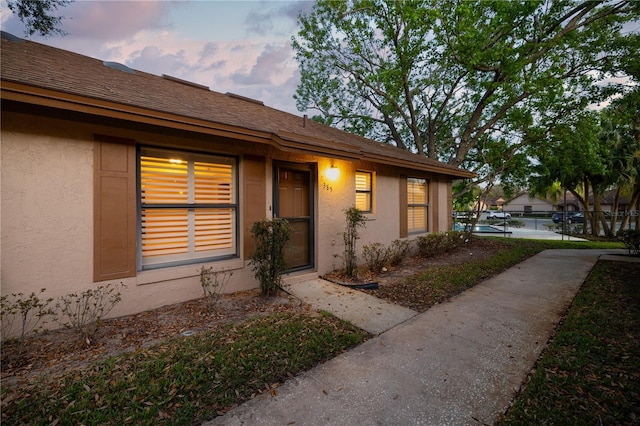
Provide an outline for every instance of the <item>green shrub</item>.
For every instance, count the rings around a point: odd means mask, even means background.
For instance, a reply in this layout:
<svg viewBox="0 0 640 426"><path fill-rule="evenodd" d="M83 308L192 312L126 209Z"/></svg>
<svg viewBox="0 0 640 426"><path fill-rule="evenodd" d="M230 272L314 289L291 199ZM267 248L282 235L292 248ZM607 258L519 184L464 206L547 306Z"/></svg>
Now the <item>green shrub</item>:
<svg viewBox="0 0 640 426"><path fill-rule="evenodd" d="M54 300L51 298L46 299L39 297L45 290L43 287L38 294L32 292L29 296L25 297L23 293L12 294L0 297L0 308L1 338L3 342L11 336L15 336L21 343L28 334L40 331L46 323L46 317L54 317L55 313L48 305ZM14 327L19 327L15 331Z"/></svg>
<svg viewBox="0 0 640 426"><path fill-rule="evenodd" d="M387 264L389 257L389 249L384 247L384 245L378 242L376 242L369 245L364 245L362 255L368 268L372 273L377 274L381 273L383 268Z"/></svg>
<svg viewBox="0 0 640 426"><path fill-rule="evenodd" d="M628 250L629 254L636 255L640 254L640 229L635 229L633 230L626 230L622 232L621 238L623 243Z"/></svg>
<svg viewBox="0 0 640 426"><path fill-rule="evenodd" d="M362 212L357 207L352 207L345 210L346 220L346 229L343 234L343 238L345 247L344 252L345 271L347 276L352 278L356 277L357 272L356 242L359 237L358 228L364 228L366 225L366 218Z"/></svg>
<svg viewBox="0 0 640 426"><path fill-rule="evenodd" d="M525 222L521 220L515 220L513 219L509 221L509 227L516 228L524 228L525 226Z"/></svg>
<svg viewBox="0 0 640 426"><path fill-rule="evenodd" d="M212 314L215 304L224 290L224 288L233 274L233 272L228 270L215 271L212 266L206 267L202 266L200 269L200 282L203 289L204 296L208 312Z"/></svg>
<svg viewBox="0 0 640 426"><path fill-rule="evenodd" d="M461 246L468 241L468 234L464 232L453 231L442 233L433 233L418 237L417 240L418 248L420 255L427 257L433 256L451 251Z"/></svg>
<svg viewBox="0 0 640 426"><path fill-rule="evenodd" d="M60 324L63 326L78 331L89 345L101 319L109 313L122 298L118 288L120 287L125 288L124 284L109 284L99 286L94 289L89 289L81 293L71 293L60 297L56 306L59 310L61 315L66 318L66 322Z"/></svg>
<svg viewBox="0 0 640 426"><path fill-rule="evenodd" d="M263 295L271 296L276 294L277 290L281 287L282 277L287 268L284 252L286 244L289 242L292 231L291 225L285 219L276 218L272 219L264 219L253 224L251 232L256 242L256 250L250 262L255 273L255 277L260 283L261 291Z"/></svg>
<svg viewBox="0 0 640 426"><path fill-rule="evenodd" d="M389 255L389 264L392 266L397 266L401 264L407 256L409 252L410 248L410 241L406 240L394 240L391 245L388 249Z"/></svg>

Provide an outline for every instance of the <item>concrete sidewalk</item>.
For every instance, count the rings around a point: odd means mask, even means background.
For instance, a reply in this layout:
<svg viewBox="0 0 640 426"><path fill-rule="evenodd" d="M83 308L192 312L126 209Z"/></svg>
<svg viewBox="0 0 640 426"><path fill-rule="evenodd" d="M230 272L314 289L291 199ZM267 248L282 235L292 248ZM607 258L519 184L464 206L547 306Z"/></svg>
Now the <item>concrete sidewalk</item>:
<svg viewBox="0 0 640 426"><path fill-rule="evenodd" d="M318 278L283 286L285 289L295 296L316 309L327 311L335 316L348 321L354 325L374 335L378 335L417 315L416 311L386 301L360 291L343 286Z"/></svg>
<svg viewBox="0 0 640 426"><path fill-rule="evenodd" d="M399 317L398 325L357 347L285 383L274 397L262 395L213 420L209 425L465 425L492 424L511 402L582 283L600 256L607 253L622 253L615 250L547 250L517 265L509 270L466 291L448 302L436 306L407 320Z"/></svg>

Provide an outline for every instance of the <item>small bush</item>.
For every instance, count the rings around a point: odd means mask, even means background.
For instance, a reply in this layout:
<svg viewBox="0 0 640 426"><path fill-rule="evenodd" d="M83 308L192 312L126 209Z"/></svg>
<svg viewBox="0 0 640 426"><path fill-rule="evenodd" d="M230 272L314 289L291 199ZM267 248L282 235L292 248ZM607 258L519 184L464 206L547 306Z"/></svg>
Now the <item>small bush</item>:
<svg viewBox="0 0 640 426"><path fill-rule="evenodd" d="M212 313L216 303L220 296L223 292L226 285L233 274L233 272L228 270L214 271L212 266L206 267L202 266L200 270L200 282L203 289L204 296L208 312Z"/></svg>
<svg viewBox="0 0 640 426"><path fill-rule="evenodd" d="M390 253L388 249L385 249L384 245L378 242L376 242L369 245L364 245L362 255L365 261L368 268L372 273L377 274L381 273L383 268L387 264L389 257Z"/></svg>
<svg viewBox="0 0 640 426"><path fill-rule="evenodd" d="M417 242L420 255L427 257L433 256L451 251L458 248L468 241L468 234L463 232L455 231L449 231L451 232L427 234L427 235L418 237Z"/></svg>
<svg viewBox="0 0 640 426"><path fill-rule="evenodd" d="M11 336L15 336L21 343L28 334L37 332L41 330L47 322L45 318L50 316L54 318L55 312L49 306L53 299L51 298L45 299L40 296L46 291L43 287L38 294L32 292L29 296L25 297L23 293L12 294L0 297L0 310L1 338L3 342ZM20 323L16 325L16 320ZM18 326L18 330L13 329Z"/></svg>
<svg viewBox="0 0 640 426"><path fill-rule="evenodd" d="M118 290L118 287L126 287L121 283L118 285L108 284L99 286L94 289L89 289L81 293L71 293L60 297L57 306L62 316L68 320L60 325L78 331L87 343L91 344L91 339L97 328L101 319L109 313L117 303L121 302L121 294Z"/></svg>
<svg viewBox="0 0 640 426"><path fill-rule="evenodd" d="M626 230L622 232L622 241L628 251L630 255L640 255L640 230L636 229L632 230Z"/></svg>
<svg viewBox="0 0 640 426"><path fill-rule="evenodd" d="M508 222L509 226L513 228L518 228L518 229L526 227L525 226L525 222L521 220L515 220L513 219Z"/></svg>
<svg viewBox="0 0 640 426"><path fill-rule="evenodd" d="M345 270L348 277L355 278L358 270L356 252L356 242L359 238L358 228L365 228L367 220L362 211L356 207L352 207L345 210L346 220L346 228L343 234L344 247L344 256Z"/></svg>
<svg viewBox="0 0 640 426"><path fill-rule="evenodd" d="M263 295L269 296L274 295L281 286L282 280L282 276L285 272L287 267L284 255L285 246L289 241L293 230L290 224L286 220L278 218L266 219L254 223L251 229L251 233L256 241L256 250L250 262L253 268L255 274L255 278L260 282L261 291Z"/></svg>
<svg viewBox="0 0 640 426"><path fill-rule="evenodd" d="M410 247L410 241L406 240L394 240L389 248L388 246L389 264L392 266L397 266L402 263L409 253Z"/></svg>

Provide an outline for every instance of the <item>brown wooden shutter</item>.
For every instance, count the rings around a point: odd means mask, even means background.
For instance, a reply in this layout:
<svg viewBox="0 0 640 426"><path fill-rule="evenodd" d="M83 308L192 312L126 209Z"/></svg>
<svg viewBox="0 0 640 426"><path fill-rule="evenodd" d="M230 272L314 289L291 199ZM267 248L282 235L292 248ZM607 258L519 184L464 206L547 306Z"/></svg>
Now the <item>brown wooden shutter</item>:
<svg viewBox="0 0 640 426"><path fill-rule="evenodd" d="M136 157L135 144L133 140L96 135L94 149L94 282L136 276Z"/></svg>
<svg viewBox="0 0 640 426"><path fill-rule="evenodd" d="M448 219L447 222L447 228L448 230L452 229L453 225L452 210L453 205L452 202L453 199L452 194L452 183L453 182L449 181L446 183L447 199L447 205L446 210Z"/></svg>
<svg viewBox="0 0 640 426"><path fill-rule="evenodd" d="M399 188L399 237L404 238L408 236L408 205L407 182L407 176L400 176L399 183L400 187Z"/></svg>
<svg viewBox="0 0 640 426"><path fill-rule="evenodd" d="M436 233L441 232L440 225L440 184L441 184L439 180L432 179L427 181L427 187L428 195L427 193L428 212L427 231Z"/></svg>
<svg viewBox="0 0 640 426"><path fill-rule="evenodd" d="M255 243L250 231L253 223L266 218L266 165L264 157L252 156L245 156L243 159L243 203L242 205L243 217L244 257L249 259L255 251Z"/></svg>

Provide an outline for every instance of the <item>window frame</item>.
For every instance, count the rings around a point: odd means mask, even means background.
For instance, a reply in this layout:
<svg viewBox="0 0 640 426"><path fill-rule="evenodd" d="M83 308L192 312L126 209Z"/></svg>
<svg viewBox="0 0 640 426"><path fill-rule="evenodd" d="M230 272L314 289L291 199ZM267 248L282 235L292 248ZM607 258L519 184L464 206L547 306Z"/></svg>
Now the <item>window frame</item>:
<svg viewBox="0 0 640 426"><path fill-rule="evenodd" d="M156 147L145 145L138 145L136 155L137 246L137 271L143 271L238 258L240 248L239 231L240 227L239 182L239 159L234 156L195 151ZM167 159L178 158L188 162L188 172L187 176L189 196L193 196L195 176L195 162L205 162L216 164L231 164L231 203L206 203L188 202L176 203L143 203L142 192L142 165L141 160L143 156L148 156ZM187 217L190 224L187 230L188 253L179 256L165 255L160 261L149 263L144 261L142 241L143 237L143 210L184 210L188 211ZM209 251L210 255L198 256L193 246L195 239L195 212L199 210L219 210L231 210L231 248L227 252L216 254ZM172 261L171 257L181 257ZM217 163L216 160L224 160Z"/></svg>
<svg viewBox="0 0 640 426"><path fill-rule="evenodd" d="M411 177L407 177L406 181L407 189L407 231L409 235L429 232L429 198L430 182L427 178ZM424 196L424 203L412 203L412 197L413 191L410 191L410 185L411 185L418 181L424 182L425 193ZM424 208L424 229L418 229L412 226L414 221L410 219L411 212L418 208Z"/></svg>
<svg viewBox="0 0 640 426"><path fill-rule="evenodd" d="M356 170L354 175L355 181L356 207L357 205L357 198L358 194L368 194L368 210L361 210L363 213L370 214L374 213L374 173L370 171L360 170ZM365 174L369 176L369 190L359 190L357 184L358 180L357 178L358 174Z"/></svg>

